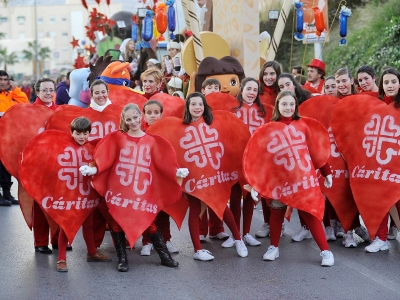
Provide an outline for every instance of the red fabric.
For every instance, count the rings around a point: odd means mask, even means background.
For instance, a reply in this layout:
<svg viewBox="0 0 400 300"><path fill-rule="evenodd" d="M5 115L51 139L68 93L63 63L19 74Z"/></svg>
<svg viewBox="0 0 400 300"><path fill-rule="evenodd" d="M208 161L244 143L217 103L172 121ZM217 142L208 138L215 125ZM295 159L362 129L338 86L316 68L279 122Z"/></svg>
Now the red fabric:
<svg viewBox="0 0 400 300"><path fill-rule="evenodd" d="M159 134L169 140L175 149L180 167L189 168L189 174L182 182L183 191L199 199L204 202L222 219L222 218L230 192L231 186L238 182L242 176L242 169L241 158L246 144L250 135L246 126L240 120L230 113L225 111L213 111L214 119L211 125L206 125L202 117L197 122L192 122L188 125L183 124L182 119L171 117L163 119L158 121L149 128L147 132Z"/></svg>
<svg viewBox="0 0 400 300"><path fill-rule="evenodd" d="M164 240L164 242L166 242L170 241L171 236L170 231L170 224L169 215L163 211L160 211L156 218L154 222L155 224L160 230ZM142 241L142 245L146 245L151 242L151 241L147 234L143 234Z"/></svg>
<svg viewBox="0 0 400 300"><path fill-rule="evenodd" d="M332 132L331 123L332 112L334 108L341 100L335 97L323 95L310 98L298 108L301 115L313 118L320 122L328 130L330 141L331 153L327 164L331 166L333 183L332 188L324 188L324 176L319 176L319 181L322 192L325 194L334 208L341 223L346 232L348 231L354 218L358 211L350 186L349 173L346 163L338 149ZM328 170L320 170L323 175Z"/></svg>
<svg viewBox="0 0 400 300"><path fill-rule="evenodd" d="M380 240L385 241L387 240L388 232L388 220L389 214L388 214L386 215L385 215L379 227L378 228L376 235Z"/></svg>
<svg viewBox="0 0 400 300"><path fill-rule="evenodd" d="M310 93L315 94L320 94L321 92L314 88L309 85L304 85L301 87L305 90L308 90Z"/></svg>
<svg viewBox="0 0 400 300"><path fill-rule="evenodd" d="M186 101L178 97L172 96L166 93L156 93L149 98L149 100L156 100L160 102L163 106L163 112L162 116L163 118L165 117L172 116L172 112L178 108L179 107L184 105L185 102Z"/></svg>
<svg viewBox="0 0 400 300"><path fill-rule="evenodd" d="M323 166L329 158L329 138L326 129L318 122L313 119L302 118L292 122L289 126L279 122L271 122L261 127L253 134L246 147L243 158L244 173L249 184L263 196L272 199L278 199L287 205L303 210L317 217L321 222L324 209L324 200L319 186L315 169ZM275 176L268 176L272 172Z"/></svg>
<svg viewBox="0 0 400 300"><path fill-rule="evenodd" d="M58 106L53 102L52 103L50 106L47 106L40 98L36 98L35 103L34 101L33 105L39 105L47 107L54 111L56 110Z"/></svg>
<svg viewBox="0 0 400 300"><path fill-rule="evenodd" d="M54 129L63 131L70 134L70 124L75 118L83 116L89 119L92 123L91 127L92 127L88 140L91 141L97 139L102 138L109 133L118 130L119 127L121 108L113 104L110 104L101 112L88 108L84 108L68 105L62 105L49 119L46 125L46 129Z"/></svg>
<svg viewBox="0 0 400 300"><path fill-rule="evenodd" d="M94 153L94 159L97 165L98 173L94 177L92 183L96 190L105 197L110 213L122 228L132 246L138 238L153 221L158 213L165 207L175 203L181 195L181 188L177 182L175 177L177 165L176 154L174 150L167 140L158 136L147 134L140 138L134 138L125 133L118 131L108 135L99 142Z"/></svg>
<svg viewBox="0 0 400 300"><path fill-rule="evenodd" d="M109 98L111 102L121 108L130 103L134 103L138 105L141 109L143 105L148 99L145 96L134 91L128 88L124 87L123 89L110 89L109 94Z"/></svg>
<svg viewBox="0 0 400 300"><path fill-rule="evenodd" d="M321 220L317 219L314 215L307 213L309 212L299 210L298 212L302 217L307 225L315 241L319 247L321 251L328 250L329 250L329 247L326 238L325 232L321 223Z"/></svg>
<svg viewBox="0 0 400 300"><path fill-rule="evenodd" d="M22 160L20 164L20 178L21 182L28 193L40 206L64 231L71 243L80 227L85 220L95 208L100 200L100 196L97 193L90 185L89 180L90 178L82 176L79 171L79 167L87 164L92 161L92 154L94 146L89 143L81 146L74 142L70 135L60 131L48 130L33 138L24 149L22 153ZM46 149L46 155L43 155L43 149Z"/></svg>
<svg viewBox="0 0 400 300"><path fill-rule="evenodd" d="M389 104L395 101L393 97L389 97L385 95L384 96L384 102L387 104Z"/></svg>
<svg viewBox="0 0 400 300"><path fill-rule="evenodd" d="M38 203L34 202L32 211L33 215L32 226L33 227L34 243L35 246L47 246L49 243L49 225L43 212L41 208Z"/></svg>
<svg viewBox="0 0 400 300"><path fill-rule="evenodd" d="M203 215L200 219L200 226L199 224L200 235L204 235L205 237L209 234L211 236L215 236L220 233L225 231L224 230L223 223L218 217L212 210L212 209L208 208L207 210L208 212L208 216L206 210Z"/></svg>
<svg viewBox="0 0 400 300"><path fill-rule="evenodd" d="M276 89L265 86L263 91L260 94L260 99L262 103L273 106L275 105L275 101L278 94L275 90Z"/></svg>
<svg viewBox="0 0 400 300"><path fill-rule="evenodd" d="M332 114L332 130L339 148L346 160L349 172L351 189L357 206L371 237L375 236L383 218L389 210L400 198L400 191L398 187L400 168L398 152L398 139L400 112L392 103L388 105L384 102L374 97L357 95L347 97L336 104Z"/></svg>
<svg viewBox="0 0 400 300"><path fill-rule="evenodd" d="M324 80L321 79L319 84L317 88L314 88L312 87L310 82L307 81L302 87L304 89L309 90L309 88L312 88L313 90L317 90L318 92L318 93L322 94L324 90Z"/></svg>

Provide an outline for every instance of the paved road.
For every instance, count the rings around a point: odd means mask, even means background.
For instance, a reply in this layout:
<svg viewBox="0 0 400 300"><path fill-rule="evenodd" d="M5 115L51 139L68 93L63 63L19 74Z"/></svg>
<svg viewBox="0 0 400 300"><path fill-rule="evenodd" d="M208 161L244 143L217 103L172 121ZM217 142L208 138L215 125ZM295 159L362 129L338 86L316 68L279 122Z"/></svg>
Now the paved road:
<svg viewBox="0 0 400 300"><path fill-rule="evenodd" d="M280 258L273 262L262 262L262 256L269 245L269 238L260 239L262 245L258 247L249 247L249 255L246 259L238 257L234 248L225 249L220 246L221 242L208 240L204 247L213 253L216 258L213 262L203 262L192 260L193 252L186 221L181 231L172 225L172 242L180 249L180 253L174 256L181 265L175 270L160 265L158 256L154 251L150 257L140 257L141 246L137 243L135 249L129 253L129 272L121 273L116 271L116 255L111 243L111 237L107 231L102 250L113 257L113 262L105 263L87 263L85 245L80 231L75 239L72 252L67 253L69 273L60 273L56 271L57 251L51 255L45 255L34 252L32 234L24 222L19 206L0 207L0 300L41 299L172 299L211 299L215 300L232 299L365 299L381 300L400 299L400 240L390 241L389 251L372 254L364 253L363 249L366 244L360 244L356 249L345 249L339 240L330 244L335 257L335 266L328 268L320 267L319 249L313 239L297 243L291 242L290 237L299 227L298 216L294 215L290 224L286 224L287 230L281 240L280 249ZM262 214L258 207L255 211L251 232L254 233L262 223Z"/></svg>

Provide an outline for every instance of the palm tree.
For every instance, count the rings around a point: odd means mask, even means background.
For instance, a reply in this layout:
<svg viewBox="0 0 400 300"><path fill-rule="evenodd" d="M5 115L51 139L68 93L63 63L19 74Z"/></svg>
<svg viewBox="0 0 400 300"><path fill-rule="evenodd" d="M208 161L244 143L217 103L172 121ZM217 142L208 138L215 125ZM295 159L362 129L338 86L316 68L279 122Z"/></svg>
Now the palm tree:
<svg viewBox="0 0 400 300"><path fill-rule="evenodd" d="M14 51L9 54L7 53L7 49L5 46L4 48L0 46L0 66L3 62L4 64L4 71L8 72L7 71L7 65L12 65L18 62L19 62L18 57L16 52Z"/></svg>
<svg viewBox="0 0 400 300"><path fill-rule="evenodd" d="M31 61L32 61L33 65L33 74L36 74L36 61L35 57L36 47L36 39L35 41L29 42L28 43L28 50L26 50L26 49L22 51L24 60ZM43 64L44 60L50 58L50 55L51 51L49 47L42 47L38 44L38 55L39 69L39 73L42 74Z"/></svg>

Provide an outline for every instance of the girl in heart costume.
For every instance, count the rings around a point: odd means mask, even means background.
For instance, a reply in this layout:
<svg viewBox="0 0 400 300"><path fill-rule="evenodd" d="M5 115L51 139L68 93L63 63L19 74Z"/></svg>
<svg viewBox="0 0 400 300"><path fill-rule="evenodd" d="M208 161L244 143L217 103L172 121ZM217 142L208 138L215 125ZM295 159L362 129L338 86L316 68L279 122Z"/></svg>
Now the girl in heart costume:
<svg viewBox="0 0 400 300"><path fill-rule="evenodd" d="M324 94L335 97L337 97L337 90L336 81L334 76L329 76L325 78L324 87Z"/></svg>
<svg viewBox="0 0 400 300"><path fill-rule="evenodd" d="M262 103L266 104L275 105L275 100L279 91L277 79L280 75L282 73L280 63L273 61L266 61L260 69L259 77L260 99ZM268 206L264 200L261 200L264 222L260 229L255 233L255 236L261 238L269 236L270 231L269 227L270 211Z"/></svg>
<svg viewBox="0 0 400 300"><path fill-rule="evenodd" d="M382 73L379 82L379 88L378 90L379 98L387 104L394 102L394 107L399 110L400 106L400 72L395 69L391 68L386 68ZM397 230L392 219L391 221L389 235L388 234L388 219L389 213L383 219L381 224L379 227L375 237L373 241L369 246L365 247L365 251L371 253L389 249L387 240L390 234L391 235L390 239L395 239L397 235ZM397 210L399 214L400 208L400 202L396 203Z"/></svg>
<svg viewBox="0 0 400 300"><path fill-rule="evenodd" d="M175 169L177 165L175 153L167 141L162 138L144 133L141 129L141 112L137 104L128 104L122 109L120 124L121 131L117 131L106 136L97 146L94 153L94 161L88 166L84 166L79 169L83 175L92 175L97 174L93 179L92 184L97 191L105 197L110 213L123 228L131 244L143 233L148 235L160 257L162 266L177 267L179 263L172 259L160 231L154 223L154 219L158 210L164 205L173 204L180 195L182 190L176 180L175 175L182 177L187 176L187 170ZM128 271L128 261L126 255L126 245L124 232L112 232L118 255L118 271ZM163 149L167 161L163 163L161 156L155 154ZM163 189L151 183L166 184ZM165 189L169 190L168 199L163 194Z"/></svg>
<svg viewBox="0 0 400 300"><path fill-rule="evenodd" d="M321 250L322 266L333 266L334 262L333 254L329 249L321 222L323 211L323 199L321 191L318 185L311 182L315 182L317 177L313 165L317 163L317 167L325 164L329 156L329 140L326 130L319 131L322 125L312 119L300 118L298 111L298 104L294 93L290 91L283 91L277 97L271 123L262 126L251 138L246 148L243 160L245 176L249 183L253 187L252 194L255 199L257 188L262 195L270 199L269 203L271 212L270 223L270 229L271 245L263 256L263 260L272 261L279 257L279 243L281 230L286 210L286 205L280 201L271 199L280 199L286 203L292 203L296 207L308 226L316 242ZM332 187L332 174L325 174L325 187ZM267 170L272 167L276 167L276 171ZM305 166L303 159L308 160L307 166ZM304 184L308 177L311 183ZM299 146L306 141L307 146ZM307 152L302 152L299 148L303 149ZM297 158L295 163L293 156ZM274 122L281 123L275 125ZM302 124L307 124L304 128Z"/></svg>
<svg viewBox="0 0 400 300"><path fill-rule="evenodd" d="M379 91L378 87L376 83L376 78L377 78L375 70L371 67L367 65L364 65L357 69L356 74L361 93L367 93L371 95L371 96L378 97L378 91Z"/></svg>

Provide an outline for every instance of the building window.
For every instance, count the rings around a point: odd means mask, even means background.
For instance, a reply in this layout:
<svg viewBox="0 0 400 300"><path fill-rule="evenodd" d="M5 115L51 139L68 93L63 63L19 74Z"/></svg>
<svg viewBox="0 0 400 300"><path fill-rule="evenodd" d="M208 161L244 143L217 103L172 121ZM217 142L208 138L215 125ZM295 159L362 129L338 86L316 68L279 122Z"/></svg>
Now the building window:
<svg viewBox="0 0 400 300"><path fill-rule="evenodd" d="M38 25L39 24L43 24L43 22L44 22L42 17L39 17L37 20Z"/></svg>
<svg viewBox="0 0 400 300"><path fill-rule="evenodd" d="M52 38L55 38L56 36L56 32L54 31L50 31L49 33L48 31L48 36Z"/></svg>
<svg viewBox="0 0 400 300"><path fill-rule="evenodd" d="M20 40L24 40L25 38L25 33L19 33L19 35L18 36Z"/></svg>
<svg viewBox="0 0 400 300"><path fill-rule="evenodd" d="M55 24L56 18L54 17L50 17L49 20L50 25L51 24Z"/></svg>
<svg viewBox="0 0 400 300"><path fill-rule="evenodd" d="M8 22L8 18L6 17L0 17L0 24L4 24Z"/></svg>
<svg viewBox="0 0 400 300"><path fill-rule="evenodd" d="M25 17L23 16L18 16L17 19L19 25L24 25L25 23Z"/></svg>
<svg viewBox="0 0 400 300"><path fill-rule="evenodd" d="M69 51L70 47L64 46L62 47L62 51L66 52L64 51Z"/></svg>
<svg viewBox="0 0 400 300"><path fill-rule="evenodd" d="M68 37L68 33L67 32L63 32L62 35L64 37Z"/></svg>
<svg viewBox="0 0 400 300"><path fill-rule="evenodd" d="M38 32L38 38L44 38L44 33L42 32Z"/></svg>
<svg viewBox="0 0 400 300"><path fill-rule="evenodd" d="M62 20L62 22L67 22L67 18L63 17Z"/></svg>

